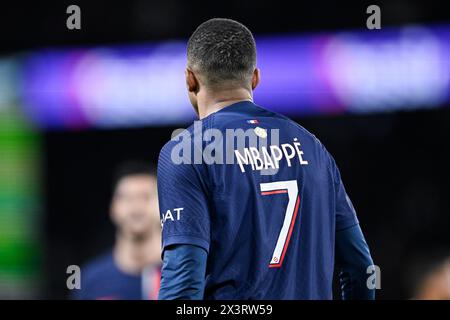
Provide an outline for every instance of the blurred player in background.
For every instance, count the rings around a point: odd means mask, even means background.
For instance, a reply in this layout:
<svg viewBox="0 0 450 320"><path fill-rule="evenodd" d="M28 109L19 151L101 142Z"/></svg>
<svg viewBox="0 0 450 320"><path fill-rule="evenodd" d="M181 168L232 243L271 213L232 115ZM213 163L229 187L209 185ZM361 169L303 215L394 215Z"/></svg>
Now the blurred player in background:
<svg viewBox="0 0 450 320"><path fill-rule="evenodd" d="M118 168L115 177L115 185L111 208L111 219L117 229L116 242L112 250L96 258L81 269L81 290L75 290L73 298L78 299L131 299L135 300L146 299L156 299L159 288L161 262L160 258L161 246L161 227L159 216L156 181L156 176L153 168L145 163L137 162L130 162L122 165Z"/></svg>
<svg viewBox="0 0 450 320"><path fill-rule="evenodd" d="M408 279L408 284L412 293L413 299L420 300L450 300L450 257L447 250L430 250L430 251L421 255L413 262Z"/></svg>
<svg viewBox="0 0 450 320"><path fill-rule="evenodd" d="M161 152L158 165L158 187L163 229L163 266L159 299L331 299L335 260L341 272L340 277L343 299L374 299L374 289L367 286L367 268L373 263L352 204L344 188L339 171L332 157L318 140L301 126L285 117L262 108L253 103L253 91L260 81L260 73L256 66L256 45L251 32L240 23L227 19L212 19L199 26L188 41L186 79L190 100L202 122L187 129L192 137L187 148L180 152L180 143L186 135L182 134L165 145ZM249 132L244 145L236 147L233 140L225 139L227 130ZM216 152L206 152L205 141L195 142L198 135L206 132L213 135L210 140ZM254 137L266 142L266 149L250 142ZM233 163L215 163L210 159L229 159L230 155ZM201 161L193 158L197 150L203 151ZM183 161L180 165L174 158L181 152ZM273 132L278 132L278 140L272 137Z"/></svg>

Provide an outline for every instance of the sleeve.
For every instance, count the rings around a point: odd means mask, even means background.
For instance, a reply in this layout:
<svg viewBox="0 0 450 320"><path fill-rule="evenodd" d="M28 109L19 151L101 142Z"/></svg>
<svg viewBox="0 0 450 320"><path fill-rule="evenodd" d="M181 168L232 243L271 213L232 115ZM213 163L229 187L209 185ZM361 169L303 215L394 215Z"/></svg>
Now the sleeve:
<svg viewBox="0 0 450 320"><path fill-rule="evenodd" d="M163 265L161 275L161 283L158 298L158 300L203 300L205 284L205 277L207 254L205 250L199 247L190 245L175 245L168 248L164 254Z"/></svg>
<svg viewBox="0 0 450 320"><path fill-rule="evenodd" d="M202 165L181 163L177 163L171 159L171 144L164 147L160 154L158 165L158 171L157 175L158 183L158 194L162 228L162 243L163 255L165 249L169 246L177 244L188 244L197 246L202 248L207 252L209 251L210 239L210 220L207 193L207 187L204 181L206 172L202 172Z"/></svg>
<svg viewBox="0 0 450 320"><path fill-rule="evenodd" d="M343 300L357 299L362 300L371 300L375 299L375 288L370 289L367 284L367 268L373 264L369 249L359 225L358 225L336 232L336 264L339 270L339 278L341 290L341 295Z"/></svg>
<svg viewBox="0 0 450 320"><path fill-rule="evenodd" d="M359 223L355 210L351 201L347 194L343 183L341 177L339 170L334 160L330 154L332 165L331 164L334 181L335 193L335 204L336 226L336 231L342 230L352 226Z"/></svg>

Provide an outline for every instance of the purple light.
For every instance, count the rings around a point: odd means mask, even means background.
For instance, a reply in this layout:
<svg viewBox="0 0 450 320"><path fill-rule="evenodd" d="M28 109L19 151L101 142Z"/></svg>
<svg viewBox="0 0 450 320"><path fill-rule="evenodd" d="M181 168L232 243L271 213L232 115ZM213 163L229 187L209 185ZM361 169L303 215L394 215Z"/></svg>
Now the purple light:
<svg viewBox="0 0 450 320"><path fill-rule="evenodd" d="M300 36L263 37L257 38L258 54L258 66L261 70L262 82L255 92L255 102L269 109L292 116L313 114L362 113L426 107L438 107L450 100L450 27L408 27L406 28ZM43 127L54 128L116 127L176 124L190 122L195 116L189 104L185 87L184 73L185 63L185 42L166 42L155 45L35 52L26 57L23 67L21 95L24 106L31 118Z"/></svg>

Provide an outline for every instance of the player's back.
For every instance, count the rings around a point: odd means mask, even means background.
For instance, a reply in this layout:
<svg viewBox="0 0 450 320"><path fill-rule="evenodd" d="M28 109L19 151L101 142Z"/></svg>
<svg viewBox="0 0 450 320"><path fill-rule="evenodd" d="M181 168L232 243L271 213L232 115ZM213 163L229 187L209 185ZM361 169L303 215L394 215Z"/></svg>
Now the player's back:
<svg viewBox="0 0 450 320"><path fill-rule="evenodd" d="M239 102L223 109L202 120L202 126L189 128L194 140L202 132L202 162L195 164L188 192L195 199L195 204L180 203L178 222L176 218L164 223L163 247L174 243L184 243L179 239L187 234L187 242L203 247L208 251L205 294L205 299L332 299L332 283L334 263L334 247L335 231L356 224L357 220L350 202L346 196L334 161L319 141L302 127L285 117L259 107L250 102ZM194 144L193 153L199 149ZM342 206L343 210L337 210L337 206Z"/></svg>

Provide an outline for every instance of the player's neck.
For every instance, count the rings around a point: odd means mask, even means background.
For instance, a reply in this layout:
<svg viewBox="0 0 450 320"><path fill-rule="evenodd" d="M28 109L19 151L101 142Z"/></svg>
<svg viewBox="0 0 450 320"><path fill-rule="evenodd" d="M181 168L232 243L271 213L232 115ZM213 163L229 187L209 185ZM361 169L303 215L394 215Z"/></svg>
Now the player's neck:
<svg viewBox="0 0 450 320"><path fill-rule="evenodd" d="M232 104L242 101L253 101L253 97L252 92L245 88L237 88L233 89L216 91L205 90L198 95L198 110L199 118L202 119Z"/></svg>
<svg viewBox="0 0 450 320"><path fill-rule="evenodd" d="M160 263L159 248L160 250L160 242L158 237L150 235L146 237L136 238L130 236L118 234L114 250L114 259L119 269L126 273L137 274L141 272L146 266Z"/></svg>

